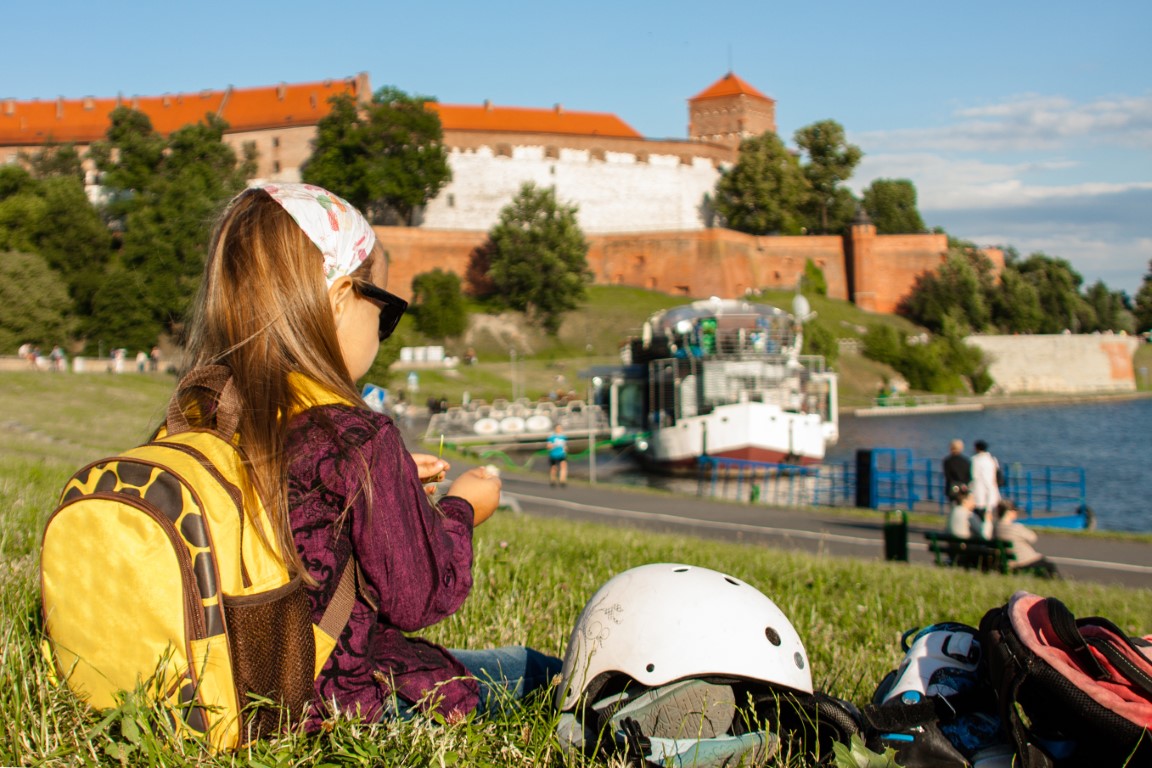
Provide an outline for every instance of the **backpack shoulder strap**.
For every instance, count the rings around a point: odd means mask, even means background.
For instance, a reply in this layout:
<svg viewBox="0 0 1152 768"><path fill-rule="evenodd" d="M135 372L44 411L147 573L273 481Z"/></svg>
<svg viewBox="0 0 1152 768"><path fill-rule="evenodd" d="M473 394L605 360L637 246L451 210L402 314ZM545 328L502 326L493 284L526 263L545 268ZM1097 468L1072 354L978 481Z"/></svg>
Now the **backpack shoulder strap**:
<svg viewBox="0 0 1152 768"><path fill-rule="evenodd" d="M330 637L338 639L349 622L358 592L373 610L378 610L378 607L363 588L364 579L359 564L353 555L348 561L342 573L336 589L318 625Z"/></svg>

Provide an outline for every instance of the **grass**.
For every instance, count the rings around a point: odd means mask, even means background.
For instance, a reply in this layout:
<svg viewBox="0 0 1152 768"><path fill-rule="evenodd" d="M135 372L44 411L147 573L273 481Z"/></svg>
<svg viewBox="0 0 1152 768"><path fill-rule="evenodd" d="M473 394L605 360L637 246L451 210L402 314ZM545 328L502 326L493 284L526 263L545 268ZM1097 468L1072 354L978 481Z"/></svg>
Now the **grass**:
<svg viewBox="0 0 1152 768"><path fill-rule="evenodd" d="M296 733L257 743L233 755L209 755L193 742L169 744L164 717L134 696L110 712L96 713L52 682L40 652L38 548L42 527L66 478L83 463L137 443L156 424L173 382L166 377L0 373L0 406L7 415L0 432L0 765L160 765L215 766L379 765L551 766L592 764L579 756L567 763L554 739L555 715L548 701L535 701L504 715L450 725L425 721L373 724L342 721L315 738ZM1147 632L1147 591L1072 582L1050 582L845 558L840 559L600 525L531 517L504 511L477 530L473 593L458 614L421 634L448 647L484 647L523 643L562 656L571 626L587 598L613 574L647 562L684 562L732 573L768 594L788 615L805 642L817 686L863 705L885 673L900 661L899 638L904 629L946 619L974 623L1019 587L1060 597L1077 614L1108 616L1130 635ZM804 764L794 756L786 765Z"/></svg>

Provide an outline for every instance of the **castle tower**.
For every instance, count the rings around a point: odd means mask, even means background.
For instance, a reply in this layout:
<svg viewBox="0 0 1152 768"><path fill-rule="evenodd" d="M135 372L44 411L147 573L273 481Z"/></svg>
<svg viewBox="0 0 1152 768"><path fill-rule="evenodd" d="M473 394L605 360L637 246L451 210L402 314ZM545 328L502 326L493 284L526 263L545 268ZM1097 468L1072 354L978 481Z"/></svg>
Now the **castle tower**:
<svg viewBox="0 0 1152 768"><path fill-rule="evenodd" d="M730 71L723 77L689 100L689 126L688 135L691 140L722 144L736 150L743 139L760 135L768 131L776 132L775 100L766 96Z"/></svg>

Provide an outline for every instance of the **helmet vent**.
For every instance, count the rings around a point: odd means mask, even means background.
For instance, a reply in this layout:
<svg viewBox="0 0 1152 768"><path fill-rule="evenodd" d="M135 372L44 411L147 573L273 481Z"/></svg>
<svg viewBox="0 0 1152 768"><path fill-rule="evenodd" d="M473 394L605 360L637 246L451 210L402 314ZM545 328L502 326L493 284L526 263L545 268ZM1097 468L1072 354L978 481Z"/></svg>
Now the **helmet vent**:
<svg viewBox="0 0 1152 768"><path fill-rule="evenodd" d="M740 586L740 582L739 582L731 577L725 575L724 580L731 584L736 586Z"/></svg>
<svg viewBox="0 0 1152 768"><path fill-rule="evenodd" d="M781 642L781 638L778 632L772 627L765 627L765 636L772 645L776 646L780 646Z"/></svg>
<svg viewBox="0 0 1152 768"><path fill-rule="evenodd" d="M690 569L687 567L679 567L679 568L672 569L674 573L681 573L688 572Z"/></svg>
<svg viewBox="0 0 1152 768"><path fill-rule="evenodd" d="M654 672L655 668L655 664L650 663L646 665L646 670L649 674L650 673Z"/></svg>
<svg viewBox="0 0 1152 768"><path fill-rule="evenodd" d="M800 669L804 669L805 665L804 658L800 652L796 652L794 655L794 659L796 666Z"/></svg>

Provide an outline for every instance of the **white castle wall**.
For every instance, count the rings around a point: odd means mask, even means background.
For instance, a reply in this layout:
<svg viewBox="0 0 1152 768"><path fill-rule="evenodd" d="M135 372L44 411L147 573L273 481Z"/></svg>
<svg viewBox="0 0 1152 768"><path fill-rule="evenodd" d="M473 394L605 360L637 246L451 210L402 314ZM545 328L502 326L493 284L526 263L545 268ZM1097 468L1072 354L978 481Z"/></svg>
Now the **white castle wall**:
<svg viewBox="0 0 1152 768"><path fill-rule="evenodd" d="M1140 341L1130 336L1106 334L1076 335L1051 335L971 336L965 341L983 350L990 361L989 371L997 387L1004 392L1041 392L1064 393L1116 391L1134 391L1136 387L1132 357Z"/></svg>
<svg viewBox="0 0 1152 768"><path fill-rule="evenodd" d="M500 211L513 199L523 183L530 181L542 187L553 186L561 203L578 205L578 222L585 233L684 230L697 230L705 228L704 195L711 195L720 173L709 158L695 158L691 164L683 164L677 156L651 155L643 163L632 153L606 152L601 159L594 158L588 150L560 149L557 157L546 157L544 146L515 146L511 156L497 156L488 146L475 150L452 150L449 159L454 178L424 210L423 229L489 230L498 219Z"/></svg>

